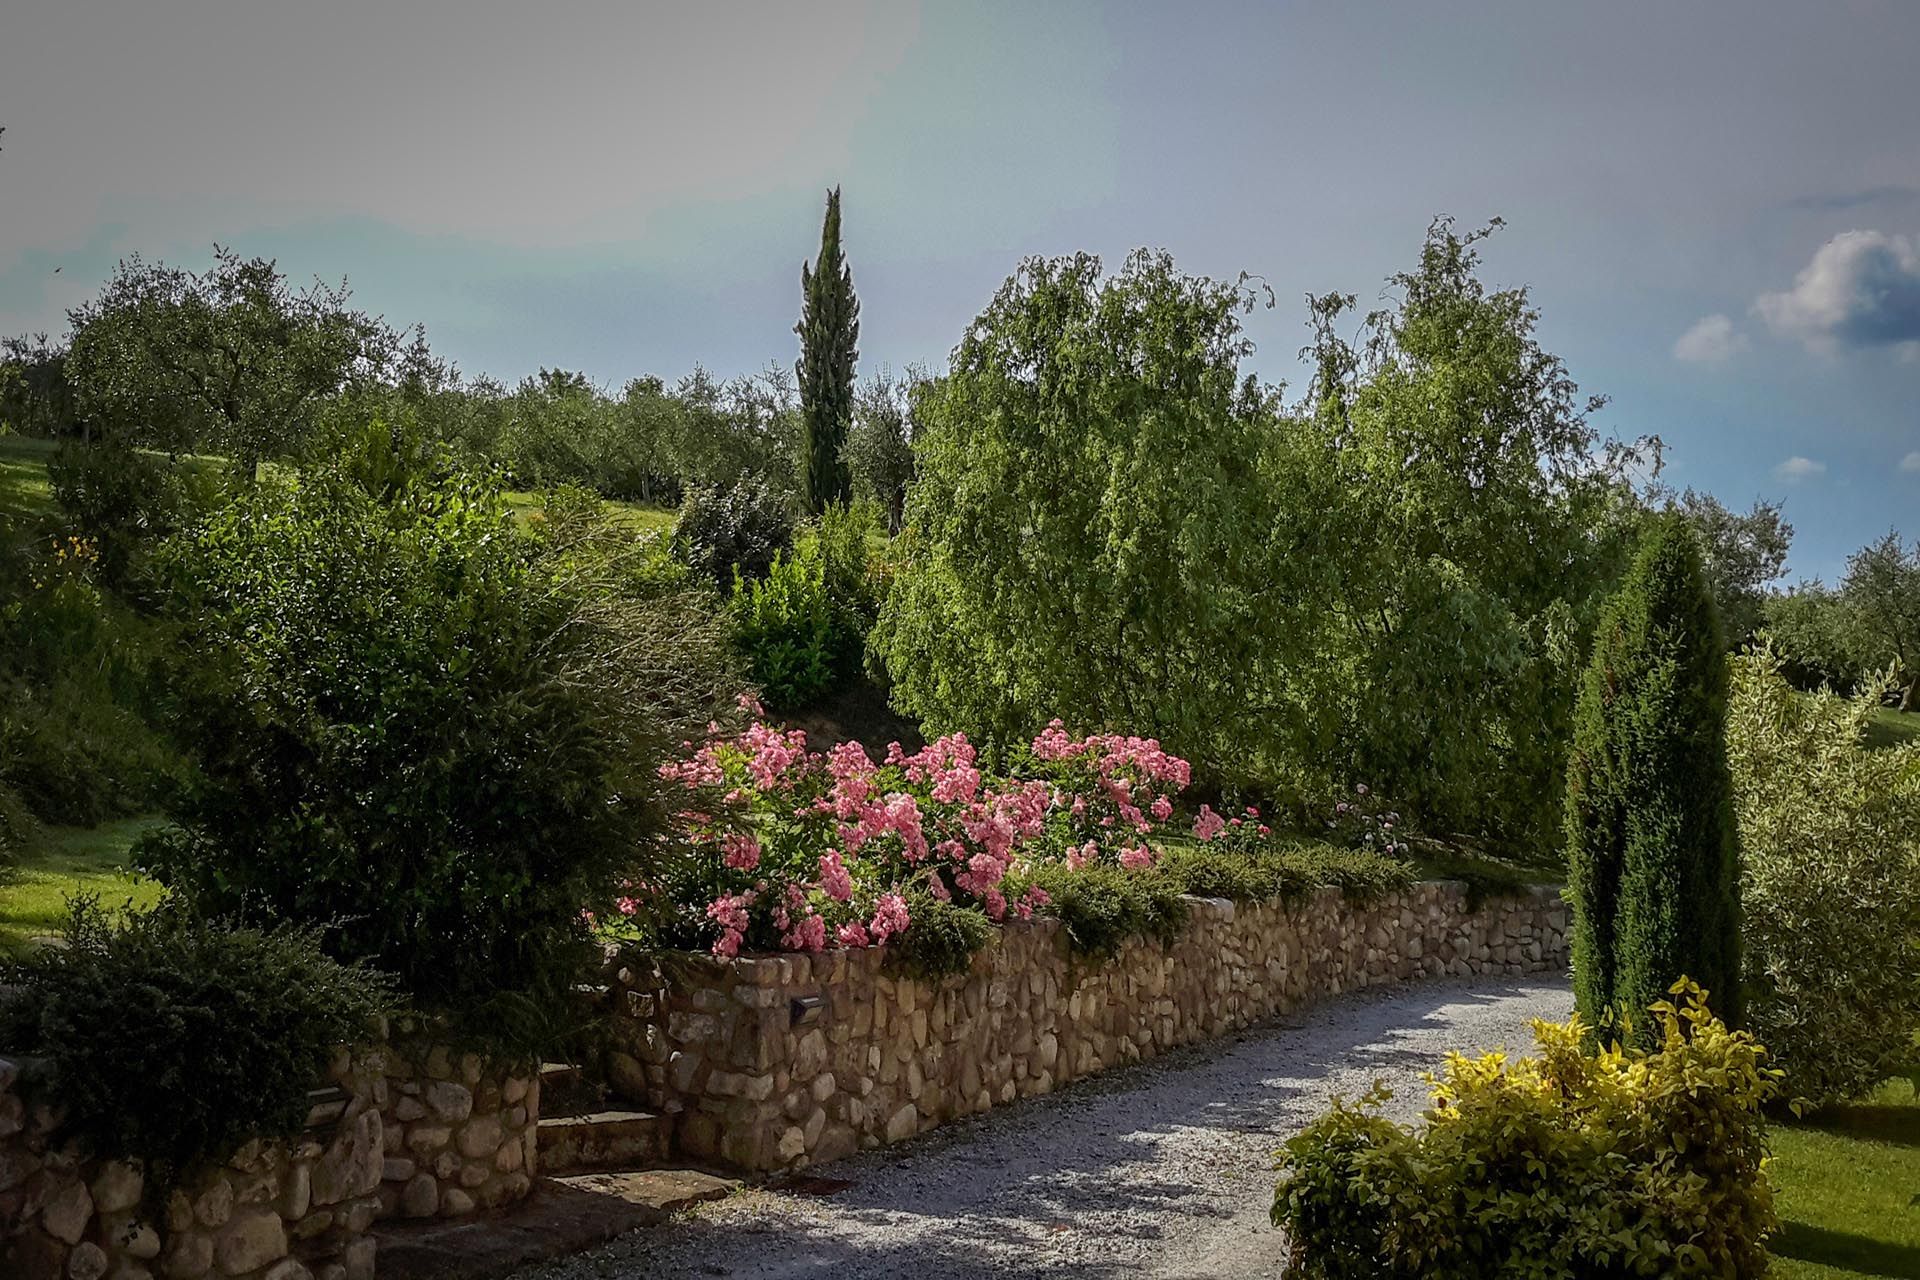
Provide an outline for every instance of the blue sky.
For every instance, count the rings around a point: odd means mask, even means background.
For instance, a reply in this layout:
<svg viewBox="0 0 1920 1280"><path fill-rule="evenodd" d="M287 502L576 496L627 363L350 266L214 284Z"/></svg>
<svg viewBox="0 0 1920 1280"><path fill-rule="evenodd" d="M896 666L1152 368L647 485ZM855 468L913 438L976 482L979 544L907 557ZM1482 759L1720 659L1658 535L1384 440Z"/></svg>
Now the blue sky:
<svg viewBox="0 0 1920 1280"><path fill-rule="evenodd" d="M641 372L745 372L793 359L799 263L814 250L823 187L844 186L847 243L863 305L863 367L939 362L1022 255L1164 246L1191 272L1265 276L1281 304L1250 319L1262 374L1298 381L1304 294L1344 288L1367 298L1413 255L1430 216L1508 220L1486 253L1490 280L1532 287L1546 339L1585 388L1611 395L1605 429L1666 439L1671 483L1708 488L1733 505L1780 498L1797 529L1793 571L1835 577L1848 551L1891 526L1920 536L1920 5L1892 4L1080 4L771 4L159 3L23 0L0 16L0 333L52 328L129 251L202 266L214 241L277 258L295 276L349 277L359 302L397 322L424 321L434 344L466 369L511 379L547 364L581 369L612 385Z"/></svg>

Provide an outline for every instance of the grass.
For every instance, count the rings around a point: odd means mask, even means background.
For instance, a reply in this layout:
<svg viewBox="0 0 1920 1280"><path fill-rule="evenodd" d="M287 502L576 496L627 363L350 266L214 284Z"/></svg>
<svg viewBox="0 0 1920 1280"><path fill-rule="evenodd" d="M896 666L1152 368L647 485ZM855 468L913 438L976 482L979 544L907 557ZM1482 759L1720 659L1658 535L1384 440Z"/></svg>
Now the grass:
<svg viewBox="0 0 1920 1280"><path fill-rule="evenodd" d="M52 511L54 506L47 474L47 463L56 448L55 442L14 436L0 436L0 513L38 515Z"/></svg>
<svg viewBox="0 0 1920 1280"><path fill-rule="evenodd" d="M653 507L631 502L603 499L604 506L608 516L615 522L632 528L637 531L653 531L670 533L678 515L677 509ZM542 510L542 495L536 491L510 490L503 494L507 505L522 518Z"/></svg>
<svg viewBox="0 0 1920 1280"><path fill-rule="evenodd" d="M132 902L135 907L152 906L163 892L156 883L138 878L127 868L128 851L136 838L159 824L159 818L146 816L105 823L93 828L52 827L21 855L16 873L0 884L0 952L16 950L37 938L56 933L65 914L67 897L81 893L95 893L107 907Z"/></svg>
<svg viewBox="0 0 1920 1280"><path fill-rule="evenodd" d="M1776 1126L1772 1138L1775 1157L1771 1170L1784 1229L1769 1245L1777 1260L1768 1274L1781 1280L1909 1280L1920 1275L1920 1142L1920 1070L1892 1080L1866 1101L1829 1108L1801 1122Z"/></svg>
<svg viewBox="0 0 1920 1280"><path fill-rule="evenodd" d="M1920 713L1899 711L1890 707L1882 707L1875 710L1872 721L1867 730L1866 745L1870 748L1884 748L1902 745L1920 740Z"/></svg>

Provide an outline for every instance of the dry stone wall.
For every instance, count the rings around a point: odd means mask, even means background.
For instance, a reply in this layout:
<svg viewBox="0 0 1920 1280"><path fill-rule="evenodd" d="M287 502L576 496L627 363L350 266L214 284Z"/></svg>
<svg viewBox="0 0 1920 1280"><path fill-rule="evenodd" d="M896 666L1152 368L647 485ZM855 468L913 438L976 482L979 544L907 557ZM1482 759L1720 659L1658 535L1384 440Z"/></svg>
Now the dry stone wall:
<svg viewBox="0 0 1920 1280"><path fill-rule="evenodd" d="M0 1056L0 1276L8 1280L374 1280L375 1248L371 1226L382 1217L457 1217L511 1202L530 1192L537 1164L538 1068L506 1071L445 1047L380 1045L336 1053L328 1074L339 1092L324 1107L324 1125L293 1141L252 1140L220 1168L202 1171L152 1212L143 1211L143 1173L124 1162L93 1159L62 1137L62 1112L23 1081L19 1063Z"/></svg>
<svg viewBox="0 0 1920 1280"><path fill-rule="evenodd" d="M384 1156L378 1193L382 1217L426 1218L462 1216L517 1200L530 1192L536 1172L539 1107L537 1067L504 1072L473 1053L459 1053L439 1044L406 1051L393 1047L380 1053Z"/></svg>
<svg viewBox="0 0 1920 1280"><path fill-rule="evenodd" d="M682 954L645 973L628 966L614 974L615 1044L608 1075L619 1092L671 1116L677 1155L757 1171L798 1168L901 1140L961 1116L1048 1092L1066 1082L1269 1020L1307 1003L1367 986L1427 976L1520 974L1566 967L1569 909L1554 888L1474 903L1458 882L1428 882L1370 904L1349 903L1329 888L1294 906L1193 899L1190 921L1172 947L1136 940L1107 962L1070 957L1055 919L1007 924L966 974L932 983L889 975L876 948L734 959Z"/></svg>
<svg viewBox="0 0 1920 1280"><path fill-rule="evenodd" d="M165 1280L373 1280L375 1243L367 1233L380 1210L382 1120L369 1079L361 1078L330 1130L291 1141L250 1141L221 1167L201 1171L151 1215L142 1212L144 1179L140 1170L124 1162L89 1159L61 1136L61 1112L22 1083L21 1063L0 1057L0 1274L11 1280Z"/></svg>

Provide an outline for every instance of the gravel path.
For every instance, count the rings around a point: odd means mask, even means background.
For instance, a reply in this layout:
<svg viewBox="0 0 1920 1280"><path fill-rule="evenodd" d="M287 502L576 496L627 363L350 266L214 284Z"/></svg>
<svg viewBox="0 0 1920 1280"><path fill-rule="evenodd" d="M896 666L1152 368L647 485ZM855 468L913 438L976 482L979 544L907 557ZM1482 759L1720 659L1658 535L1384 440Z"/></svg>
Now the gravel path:
<svg viewBox="0 0 1920 1280"><path fill-rule="evenodd" d="M1425 1097L1419 1078L1450 1050L1528 1049L1530 1018L1564 1019L1573 1003L1565 981L1538 977L1427 982L1349 996L1294 1015L1293 1020L1082 1081L1053 1095L990 1112L891 1149L867 1153L815 1171L852 1184L827 1196L753 1189L656 1230L638 1232L591 1253L524 1272L518 1280L677 1280L683 1276L783 1280L1004 1276L1189 1278L1278 1276L1281 1241L1267 1221L1274 1149L1322 1109L1329 1094L1358 1095L1377 1077L1394 1086L1399 1116L1418 1114Z"/></svg>

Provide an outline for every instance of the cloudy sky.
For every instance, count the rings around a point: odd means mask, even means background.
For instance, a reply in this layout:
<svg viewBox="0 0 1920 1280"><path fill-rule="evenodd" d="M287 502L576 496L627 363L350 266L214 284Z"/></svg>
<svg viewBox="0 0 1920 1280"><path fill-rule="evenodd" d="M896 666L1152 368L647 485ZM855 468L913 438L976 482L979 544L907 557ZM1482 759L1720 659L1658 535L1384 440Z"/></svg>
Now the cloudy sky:
<svg viewBox="0 0 1920 1280"><path fill-rule="evenodd" d="M1261 373L1298 382L1304 294L1344 288L1371 299L1385 275L1410 261L1431 215L1509 222L1486 252L1489 278L1533 288L1546 338L1585 388L1613 396L1602 425L1621 436L1655 432L1670 444L1669 480L1708 488L1733 505L1780 498L1798 529L1793 570L1834 577L1849 550L1893 525L1920 536L1920 5L1903 4L1486 4L765 4L231 3L10 0L0 23L0 333L54 328L127 252L199 267L215 242L276 258L295 276L349 277L359 302L397 322L418 322L464 369L512 379L547 364L581 369L611 385L639 373L744 372L793 359L799 264L815 247L823 187L839 183L863 316L863 366L939 363L999 282L1025 254L1164 246L1191 272L1264 275L1282 302L1251 320Z"/></svg>

